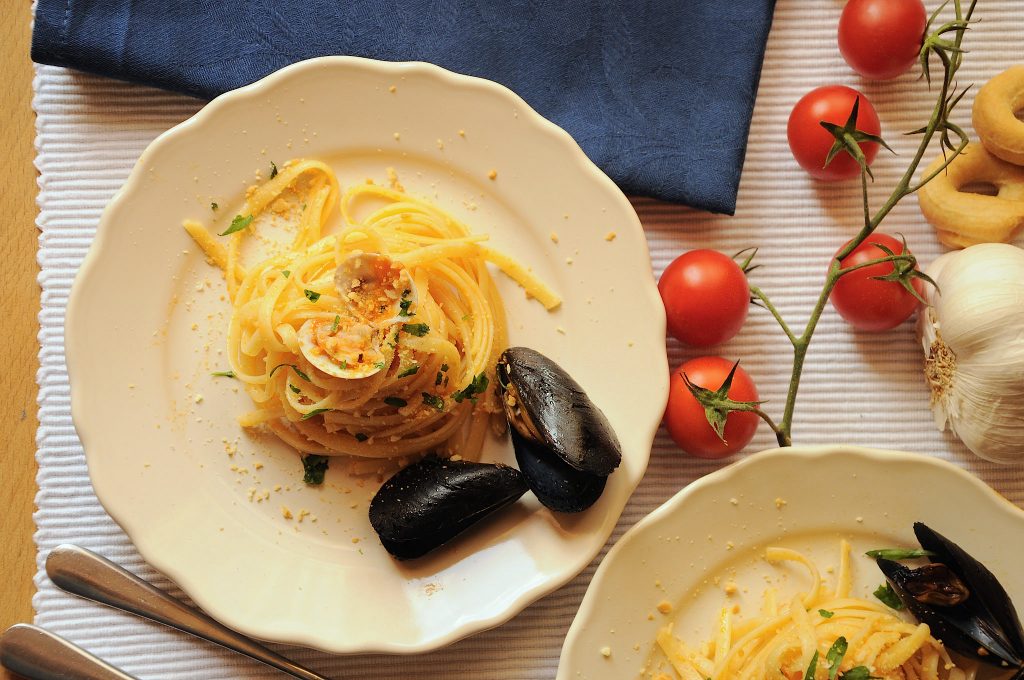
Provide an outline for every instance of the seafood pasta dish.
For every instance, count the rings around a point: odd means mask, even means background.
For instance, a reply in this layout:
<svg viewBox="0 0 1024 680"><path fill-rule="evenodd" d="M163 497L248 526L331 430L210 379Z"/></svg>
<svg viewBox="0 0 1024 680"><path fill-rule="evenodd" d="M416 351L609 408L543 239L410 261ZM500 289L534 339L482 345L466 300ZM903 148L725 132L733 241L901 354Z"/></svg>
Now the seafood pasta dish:
<svg viewBox="0 0 1024 680"><path fill-rule="evenodd" d="M486 245L486 234L476 234L438 207L406 194L392 171L390 188L365 181L342 190L332 169L318 160L300 159L274 169L269 180L249 189L244 209L219 236L193 220L183 225L211 261L223 270L232 308L228 339L229 371L223 374L241 381L255 407L238 418L243 427L267 429L302 454L400 460L430 451L470 460L477 458L490 425L503 432L505 424L493 374L499 354L508 346L504 306L486 265L493 264L549 310L558 306L561 300L522 265ZM293 234L292 242L261 262L246 262L242 252L247 239L260 239L263 226L284 227ZM341 226L329 228L337 208Z"/></svg>

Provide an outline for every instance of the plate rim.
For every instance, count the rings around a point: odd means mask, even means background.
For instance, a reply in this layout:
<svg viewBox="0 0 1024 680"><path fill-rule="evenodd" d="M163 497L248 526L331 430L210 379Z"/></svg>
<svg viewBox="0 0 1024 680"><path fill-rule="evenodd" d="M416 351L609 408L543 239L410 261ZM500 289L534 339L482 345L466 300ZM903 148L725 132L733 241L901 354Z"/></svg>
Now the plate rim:
<svg viewBox="0 0 1024 680"><path fill-rule="evenodd" d="M765 464L780 458L807 459L811 460L835 456L856 456L875 462L898 462L928 465L940 468L974 487L991 499L993 508L1012 516L1024 523L1024 511L978 477L952 462L926 454L842 444L801 445L768 449L750 455L695 480L681 489L627 530L604 556L589 584L561 648L555 680L569 680L573 672L567 662L570 652L584 631L598 603L598 595L604 581L620 554L629 549L631 543L666 517L674 513L691 496L708 487L728 485L730 479L752 467Z"/></svg>
<svg viewBox="0 0 1024 680"><path fill-rule="evenodd" d="M111 219L118 207L145 178L145 170L163 149L213 116L227 103L259 97L261 92L306 71L322 68L352 68L377 72L394 78L418 73L441 80L451 87L480 89L490 96L502 98L551 143L560 145L579 171L585 173L623 206L628 224L621 225L640 234L639 243L650 267L650 247L635 208L617 185L595 165L569 133L534 110L526 101L508 87L484 78L457 73L437 65L420 61L386 61L350 56L326 56L303 60L283 67L250 84L219 95L188 118L158 135L141 153L128 176L103 209L94 236L73 281L67 304L64 329L66 366L69 383L71 420L83 449L93 490L103 509L125 533L144 560L175 583L214 618L253 637L341 654L368 653L411 654L437 650L464 638L504 624L534 602L562 587L585 569L599 555L614 530L615 523L608 527L593 554L569 564L557 577L521 591L504 610L492 616L472 618L453 627L444 635L423 635L416 644L364 641L353 645L328 638L313 631L300 632L278 628L272 637L265 634L266 625L257 634L252 625L214 606L198 593L202 590L201 579L189 578L186 570L176 568L165 555L141 546L137 526L133 530L128 509L118 508L112 497L101 495L90 459L97 455L96 431L84 417L87 386L75 378L77 366L88 359L74 339L76 329L89 326L83 304L89 279L114 232ZM624 507L645 475L662 413L660 409L641 430L650 445L636 452L639 474L625 489ZM662 311L648 322L664 336L665 318L652 270L650 285L645 286L651 307ZM660 400L663 404L668 398L668 366L666 361Z"/></svg>

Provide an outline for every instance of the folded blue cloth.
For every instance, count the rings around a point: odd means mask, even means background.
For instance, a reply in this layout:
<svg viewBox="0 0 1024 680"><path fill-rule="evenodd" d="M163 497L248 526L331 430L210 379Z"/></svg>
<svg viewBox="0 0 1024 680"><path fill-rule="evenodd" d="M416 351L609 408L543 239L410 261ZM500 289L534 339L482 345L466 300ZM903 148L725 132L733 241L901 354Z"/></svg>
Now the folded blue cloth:
<svg viewBox="0 0 1024 680"><path fill-rule="evenodd" d="M595 163L625 190L723 213L733 213L751 116L774 0L309 0L301 3L275 0L38 0L32 47L32 60L143 83L207 99L247 84L293 62L320 55L354 55L386 60L423 60L457 72L488 78L512 88L540 113L568 131Z"/></svg>

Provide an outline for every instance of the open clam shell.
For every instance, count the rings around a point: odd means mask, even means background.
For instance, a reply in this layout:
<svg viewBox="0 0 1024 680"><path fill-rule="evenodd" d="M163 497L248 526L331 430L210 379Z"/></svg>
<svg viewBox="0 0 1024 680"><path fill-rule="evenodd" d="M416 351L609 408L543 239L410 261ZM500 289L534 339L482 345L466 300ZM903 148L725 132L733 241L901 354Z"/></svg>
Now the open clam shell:
<svg viewBox="0 0 1024 680"><path fill-rule="evenodd" d="M339 262L335 272L335 285L341 298L355 316L371 326L388 326L408 319L417 298L416 288L408 269L383 254L356 250L349 254Z"/></svg>
<svg viewBox="0 0 1024 680"><path fill-rule="evenodd" d="M300 352L315 367L326 374L343 379L362 379L387 369L392 363L395 352L396 326L384 327L374 327L350 317L342 319L339 314L337 322L311 318L302 324L297 334Z"/></svg>

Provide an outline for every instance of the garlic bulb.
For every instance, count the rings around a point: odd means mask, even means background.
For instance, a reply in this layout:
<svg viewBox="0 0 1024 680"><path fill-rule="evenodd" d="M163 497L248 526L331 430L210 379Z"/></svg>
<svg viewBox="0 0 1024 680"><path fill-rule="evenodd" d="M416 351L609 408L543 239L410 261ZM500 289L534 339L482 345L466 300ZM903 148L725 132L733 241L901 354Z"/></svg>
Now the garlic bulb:
<svg viewBox="0 0 1024 680"><path fill-rule="evenodd" d="M926 295L931 305L920 316L918 328L926 357L925 372L932 391L931 405L940 431L947 426L978 456L997 463L1024 462L1024 250L1008 244L984 243L942 255L926 270L938 285L938 291L928 285Z"/></svg>

